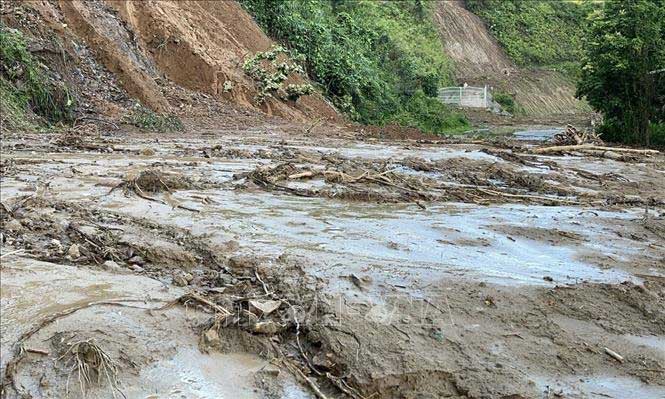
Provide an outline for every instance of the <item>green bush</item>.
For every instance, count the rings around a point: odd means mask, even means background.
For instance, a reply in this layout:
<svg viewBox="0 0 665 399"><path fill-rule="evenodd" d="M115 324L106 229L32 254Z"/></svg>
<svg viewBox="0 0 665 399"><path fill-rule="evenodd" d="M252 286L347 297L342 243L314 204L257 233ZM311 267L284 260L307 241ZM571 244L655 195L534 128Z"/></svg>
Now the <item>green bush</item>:
<svg viewBox="0 0 665 399"><path fill-rule="evenodd" d="M309 83L297 84L290 84L284 88L284 82L288 79L291 74L301 74L305 72L298 62L304 61L304 56L298 54L292 55L288 50L281 46L273 46L270 50L263 52L259 52L246 59L243 65L243 70L254 80L257 85L259 90L254 100L261 105L267 98L275 96L293 101L297 101L297 99L303 95L308 95L314 93L314 89Z"/></svg>
<svg viewBox="0 0 665 399"><path fill-rule="evenodd" d="M69 89L63 84L48 78L45 69L27 49L25 38L21 32L0 24L0 77L2 81L3 97L11 101L14 105L3 107L18 112L29 107L37 115L42 117L49 123L63 122L72 122L74 115L75 101Z"/></svg>
<svg viewBox="0 0 665 399"><path fill-rule="evenodd" d="M510 94L502 92L496 92L492 94L493 100L501 106L502 110L506 111L512 114L515 114L518 108L516 102L515 104L514 98Z"/></svg>
<svg viewBox="0 0 665 399"><path fill-rule="evenodd" d="M433 3L420 0L381 2L366 0L286 0L277 2L268 0L242 0L242 3L269 35L290 49L291 53L303 55L305 69L310 78L320 84L326 94L338 108L358 122L377 124L391 123L398 119L414 121L424 117L424 113L412 114L407 103L419 92L434 97L440 85L452 85L451 64L444 54L438 34L431 21L430 14ZM423 120L417 123L422 126L440 126ZM431 105L443 112L450 112L438 105Z"/></svg>

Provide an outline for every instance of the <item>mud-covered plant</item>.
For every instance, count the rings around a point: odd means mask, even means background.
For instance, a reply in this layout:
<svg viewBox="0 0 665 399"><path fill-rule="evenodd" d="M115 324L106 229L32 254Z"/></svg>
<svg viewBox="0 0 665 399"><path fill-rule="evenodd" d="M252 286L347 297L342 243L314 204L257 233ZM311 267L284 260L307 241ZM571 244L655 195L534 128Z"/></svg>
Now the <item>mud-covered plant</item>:
<svg viewBox="0 0 665 399"><path fill-rule="evenodd" d="M308 84L302 84L298 85L292 84L284 87L285 80L294 75L304 74L304 70L299 63L304 61L302 56L290 52L284 47L278 45L265 52L259 52L246 59L243 65L244 72L254 80L257 86L258 90L255 100L259 105L271 97L287 98L295 102L300 96L304 95L313 94L314 88Z"/></svg>
<svg viewBox="0 0 665 399"><path fill-rule="evenodd" d="M49 78L48 69L33 56L27 48L26 39L20 31L8 28L0 22L0 79L2 83L3 99L12 103L7 105L3 100L3 111L10 110L16 111L29 108L35 113L51 123L62 122L71 122L74 117L75 100L69 88L63 83Z"/></svg>
<svg viewBox="0 0 665 399"><path fill-rule="evenodd" d="M144 130L160 132L171 132L182 131L184 127L181 120L176 115L170 114L159 114L137 103L124 118L125 122Z"/></svg>
<svg viewBox="0 0 665 399"><path fill-rule="evenodd" d="M286 90L287 98L292 101L297 101L301 96L305 95L309 95L313 93L314 89L312 85L307 83L302 84L291 84L287 85Z"/></svg>

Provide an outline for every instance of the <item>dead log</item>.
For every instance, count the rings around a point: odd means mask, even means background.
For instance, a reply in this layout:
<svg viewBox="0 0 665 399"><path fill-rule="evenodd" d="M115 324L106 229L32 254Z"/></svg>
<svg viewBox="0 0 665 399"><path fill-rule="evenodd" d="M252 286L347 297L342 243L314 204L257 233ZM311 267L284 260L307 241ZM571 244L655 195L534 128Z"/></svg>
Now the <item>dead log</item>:
<svg viewBox="0 0 665 399"><path fill-rule="evenodd" d="M646 155L651 155L660 154L660 151L657 150L611 147L583 144L581 145L570 145L556 146L536 148L532 150L533 153L538 154L545 154L561 152L569 152L573 151L582 152L607 151L617 152L632 153Z"/></svg>

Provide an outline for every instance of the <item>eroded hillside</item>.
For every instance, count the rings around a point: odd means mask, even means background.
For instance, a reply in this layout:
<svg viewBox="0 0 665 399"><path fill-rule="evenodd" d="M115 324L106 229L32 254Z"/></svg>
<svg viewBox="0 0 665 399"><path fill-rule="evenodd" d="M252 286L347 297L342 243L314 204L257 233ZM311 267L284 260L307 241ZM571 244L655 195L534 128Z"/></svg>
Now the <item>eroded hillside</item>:
<svg viewBox="0 0 665 399"><path fill-rule="evenodd" d="M491 34L482 20L467 9L462 1L439 1L436 8L435 17L446 53L454 60L456 79L461 83L467 83L471 85L489 85L498 91L511 94L527 115L539 116L576 113L586 109L586 105L574 98L575 90L574 84L559 72L547 70L537 70L519 67L512 61Z"/></svg>
<svg viewBox="0 0 665 399"><path fill-rule="evenodd" d="M51 54L60 55L63 62L47 62L48 66L72 85L88 105L101 114L118 114L134 99L157 112L185 112L197 105L216 100L259 110L274 115L303 120L313 116L331 118L338 117L336 112L319 94L303 97L296 102L272 98L260 105L254 100L257 90L253 81L243 72L242 65L246 58L260 51L266 51L274 44L236 2L216 1L169 2L161 1L65 1L44 0L31 2L3 2L3 23L26 34L32 48L41 47L47 56ZM104 82L97 86L92 86L93 82Z"/></svg>

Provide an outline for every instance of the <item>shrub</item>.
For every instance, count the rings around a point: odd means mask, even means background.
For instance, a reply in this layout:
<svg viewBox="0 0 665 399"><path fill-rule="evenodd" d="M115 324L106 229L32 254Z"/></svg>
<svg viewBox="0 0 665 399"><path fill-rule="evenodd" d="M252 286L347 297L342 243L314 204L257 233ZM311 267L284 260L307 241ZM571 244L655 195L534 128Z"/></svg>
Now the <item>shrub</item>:
<svg viewBox="0 0 665 399"><path fill-rule="evenodd" d="M514 114L518 109L513 97L510 94L502 92L496 92L492 94L493 100L501 106L502 110L509 112L510 114Z"/></svg>

